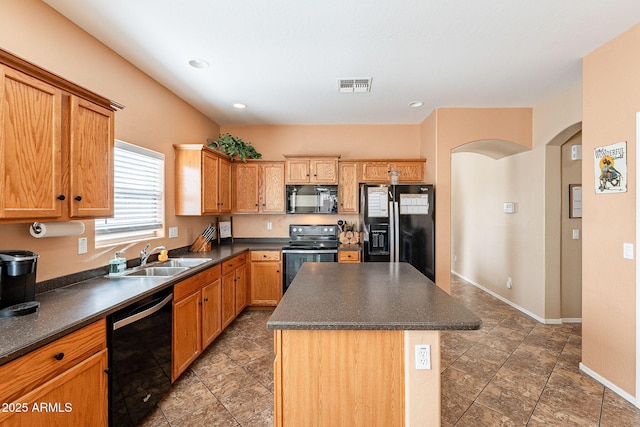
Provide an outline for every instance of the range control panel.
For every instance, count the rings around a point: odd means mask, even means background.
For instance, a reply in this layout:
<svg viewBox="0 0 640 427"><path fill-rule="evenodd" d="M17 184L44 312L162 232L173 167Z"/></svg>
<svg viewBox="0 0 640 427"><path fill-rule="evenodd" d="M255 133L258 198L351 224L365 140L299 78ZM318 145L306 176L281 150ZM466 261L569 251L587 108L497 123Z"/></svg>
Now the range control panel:
<svg viewBox="0 0 640 427"><path fill-rule="evenodd" d="M330 224L326 225L289 225L289 234L290 240L300 240L313 239L330 240L337 239L338 235L338 228L336 224Z"/></svg>

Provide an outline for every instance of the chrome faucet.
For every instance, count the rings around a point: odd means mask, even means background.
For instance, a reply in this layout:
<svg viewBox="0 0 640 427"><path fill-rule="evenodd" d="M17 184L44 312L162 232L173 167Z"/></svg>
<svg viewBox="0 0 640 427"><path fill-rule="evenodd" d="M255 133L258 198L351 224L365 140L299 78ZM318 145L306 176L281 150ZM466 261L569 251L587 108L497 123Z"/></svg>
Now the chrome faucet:
<svg viewBox="0 0 640 427"><path fill-rule="evenodd" d="M147 252L147 250L150 246L150 244L149 243L144 246L140 253L140 266L145 266L150 255L157 251L166 250L166 246L158 246L152 249L150 250L152 251Z"/></svg>

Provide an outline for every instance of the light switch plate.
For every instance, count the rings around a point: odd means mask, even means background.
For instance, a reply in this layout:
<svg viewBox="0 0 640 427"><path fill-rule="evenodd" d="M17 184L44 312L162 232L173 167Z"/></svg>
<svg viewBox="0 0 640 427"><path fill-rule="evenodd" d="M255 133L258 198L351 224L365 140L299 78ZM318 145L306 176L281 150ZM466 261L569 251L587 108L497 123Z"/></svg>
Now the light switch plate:
<svg viewBox="0 0 640 427"><path fill-rule="evenodd" d="M631 243L623 243L623 257L626 259L634 259L634 245Z"/></svg>
<svg viewBox="0 0 640 427"><path fill-rule="evenodd" d="M177 238L178 236L178 227L169 227L169 238Z"/></svg>
<svg viewBox="0 0 640 427"><path fill-rule="evenodd" d="M505 202L503 206L503 212L506 213L511 214L515 213L515 203L513 202Z"/></svg>
<svg viewBox="0 0 640 427"><path fill-rule="evenodd" d="M86 254L88 250L87 244L88 245L86 236L78 239L78 254Z"/></svg>

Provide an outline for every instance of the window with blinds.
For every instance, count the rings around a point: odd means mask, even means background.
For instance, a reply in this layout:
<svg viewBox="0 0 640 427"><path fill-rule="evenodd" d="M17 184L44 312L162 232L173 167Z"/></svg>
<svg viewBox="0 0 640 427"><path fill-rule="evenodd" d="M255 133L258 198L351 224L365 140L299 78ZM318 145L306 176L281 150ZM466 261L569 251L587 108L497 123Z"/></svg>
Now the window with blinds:
<svg viewBox="0 0 640 427"><path fill-rule="evenodd" d="M103 246L164 236L164 154L130 144L116 139L114 153L114 217L95 220L95 236L96 246Z"/></svg>

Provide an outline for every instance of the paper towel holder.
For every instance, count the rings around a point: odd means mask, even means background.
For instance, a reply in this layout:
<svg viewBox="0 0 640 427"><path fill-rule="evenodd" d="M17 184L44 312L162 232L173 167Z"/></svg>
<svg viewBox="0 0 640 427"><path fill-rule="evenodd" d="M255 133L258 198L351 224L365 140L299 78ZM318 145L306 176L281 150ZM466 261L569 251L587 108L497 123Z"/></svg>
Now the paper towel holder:
<svg viewBox="0 0 640 427"><path fill-rule="evenodd" d="M35 238L50 237L72 236L84 233L85 229L84 223L80 221L70 221L66 222L54 222L50 223L36 222L32 223L29 229L30 234Z"/></svg>

